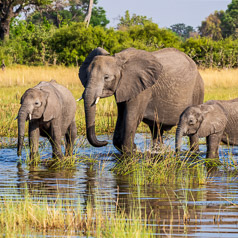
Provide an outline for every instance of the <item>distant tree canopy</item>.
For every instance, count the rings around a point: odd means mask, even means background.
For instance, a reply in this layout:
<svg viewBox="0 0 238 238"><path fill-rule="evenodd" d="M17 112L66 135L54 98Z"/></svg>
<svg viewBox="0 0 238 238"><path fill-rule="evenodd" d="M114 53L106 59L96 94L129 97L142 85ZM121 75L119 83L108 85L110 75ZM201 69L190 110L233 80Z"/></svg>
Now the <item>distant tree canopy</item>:
<svg viewBox="0 0 238 238"><path fill-rule="evenodd" d="M109 28L105 27L108 22L106 18L105 11L100 7L93 7L90 24L87 29L84 19L89 0L61 0L43 1L30 0L40 5L31 5L32 12L27 16L26 20L12 17L10 22L9 41L0 41L0 63L3 59L6 65L18 64L35 65L80 65L85 59L88 54L96 47L102 47L112 54L114 54L124 49L131 47L149 51L153 51L167 47L173 47L183 51L196 61L198 65L204 67L238 67L237 54L238 56L238 39L235 33L237 28L236 24L237 8L236 8L238 0L233 0L225 12L220 11L210 15L202 24L199 30L201 36L192 37L188 37L194 29L190 26L187 26L183 23L172 25L170 29L161 28L145 16L141 16L134 14L131 16L127 10L125 16L121 17L117 29ZM3 0L0 0L0 6L2 8ZM15 6L14 11L18 8ZM21 0L17 0L19 4Z"/></svg>
<svg viewBox="0 0 238 238"><path fill-rule="evenodd" d="M30 22L30 21L34 24L40 24L46 22L50 22L48 23L53 24L58 28L63 25L66 25L71 23L72 22L83 22L86 15L89 2L89 0L74 0L70 1L64 2L64 4L60 4L52 6L51 8L47 8L43 7L34 12L28 16L27 21ZM106 17L106 13L104 9L102 7L98 7L94 6L92 10L92 14L90 24L94 26L99 25L103 26L105 27L109 22L109 21ZM98 1L94 0L94 4L96 5Z"/></svg>
<svg viewBox="0 0 238 238"><path fill-rule="evenodd" d="M222 33L223 37L228 37L232 35L236 37L237 39L238 35L238 0L232 0L232 2L228 5L228 9L226 10L224 15L221 19L221 25Z"/></svg>
<svg viewBox="0 0 238 238"><path fill-rule="evenodd" d="M134 14L131 16L128 10L125 12L125 16L120 17L120 21L117 26L118 29L126 28L136 25L145 25L147 23L151 23L152 21L152 20L150 17L149 20L146 16L142 16Z"/></svg>
<svg viewBox="0 0 238 238"><path fill-rule="evenodd" d="M48 4L52 3L52 0L0 0L0 39L3 40L9 36L10 23L12 19L12 18L17 17L20 13L24 11L28 11L34 7L35 6L44 6Z"/></svg>
<svg viewBox="0 0 238 238"><path fill-rule="evenodd" d="M199 32L201 36L209 37L214 40L218 40L222 39L221 21L224 15L224 11L215 11L214 14L210 14L206 19L205 21L202 21L202 23L200 27L198 27Z"/></svg>
<svg viewBox="0 0 238 238"><path fill-rule="evenodd" d="M209 37L213 39L213 40L217 40L231 36L237 38L238 36L238 0L232 0L232 2L228 5L228 9L224 12L225 11L216 11L212 14L210 14L204 21L203 20L201 25L199 28L199 32L201 36Z"/></svg>
<svg viewBox="0 0 238 238"><path fill-rule="evenodd" d="M178 35L185 39L189 38L190 37L190 33L193 32L195 32L194 28L191 26L187 26L183 23L179 23L177 24L171 25L169 29L170 29Z"/></svg>

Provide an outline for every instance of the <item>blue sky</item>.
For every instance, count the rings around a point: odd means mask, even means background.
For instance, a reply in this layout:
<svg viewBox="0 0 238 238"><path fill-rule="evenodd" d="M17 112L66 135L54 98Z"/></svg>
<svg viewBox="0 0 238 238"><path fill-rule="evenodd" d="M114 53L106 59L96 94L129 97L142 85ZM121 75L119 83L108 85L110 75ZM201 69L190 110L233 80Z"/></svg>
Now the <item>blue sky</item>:
<svg viewBox="0 0 238 238"><path fill-rule="evenodd" d="M227 10L227 5L231 3L231 0L99 0L97 6L102 6L106 11L107 17L110 21L109 27L114 27L117 25L119 17L125 15L125 11L128 9L131 15L134 13L138 15L142 15L152 19L156 23L161 27L169 27L174 24L181 23L192 26L196 29L197 26L201 25L201 23L209 14L214 13L215 10Z"/></svg>

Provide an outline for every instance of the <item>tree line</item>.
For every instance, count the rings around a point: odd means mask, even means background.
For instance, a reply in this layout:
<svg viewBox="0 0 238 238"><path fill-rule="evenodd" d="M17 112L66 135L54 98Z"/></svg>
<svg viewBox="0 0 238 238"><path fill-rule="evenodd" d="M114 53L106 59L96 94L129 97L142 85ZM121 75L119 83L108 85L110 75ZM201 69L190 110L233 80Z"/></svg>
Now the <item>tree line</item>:
<svg viewBox="0 0 238 238"><path fill-rule="evenodd" d="M54 1L46 0L41 0L21 1L25 3L19 11L18 9L20 0L17 0L18 4L14 8L15 12L25 11L25 16L24 20L11 16L9 24L9 30L4 30L1 24L0 30L6 33L0 43L0 60L4 60L6 65L18 64L35 65L80 65L91 50L99 46L104 48L112 54L116 53L126 48L133 47L150 51L157 50L166 47L174 47L183 51L196 61L198 65L205 67L238 67L238 40L236 32L238 25L238 0L233 0L224 14L219 26L220 30L214 30L212 34L201 33L205 24L209 30L210 16L202 23L199 29L200 34L194 34L194 28L181 24L176 24L167 29L161 28L145 16L130 15L129 11L126 11L125 16L121 17L116 29L105 27L109 22L106 16L105 10L101 7L96 7L98 1L94 0L94 5L91 9L91 13L87 15L89 7L89 0L73 0L69 1L59 0ZM224 35L222 32L224 22L233 22L231 29L227 26ZM85 16L90 15L90 20L85 23ZM0 15L2 23L2 15L5 11L0 11ZM2 6L4 1L0 0L0 10ZM229 21L224 19L232 18L234 21ZM26 8L26 6L31 7L31 10ZM214 14L220 15L216 11Z"/></svg>

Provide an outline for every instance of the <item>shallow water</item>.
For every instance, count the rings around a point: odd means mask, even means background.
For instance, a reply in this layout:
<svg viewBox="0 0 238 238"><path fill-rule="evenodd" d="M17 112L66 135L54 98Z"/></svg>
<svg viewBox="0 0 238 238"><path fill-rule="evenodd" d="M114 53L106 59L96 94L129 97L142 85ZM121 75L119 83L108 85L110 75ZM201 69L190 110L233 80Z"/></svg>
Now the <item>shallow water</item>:
<svg viewBox="0 0 238 238"><path fill-rule="evenodd" d="M48 198L54 200L57 198L66 199L76 204L80 199L81 205L86 205L88 200L92 201L96 200L101 202L102 206L109 207L114 210L116 201L128 211L134 206L136 200L144 212L150 214L152 209L154 214L158 215L161 219L155 221L151 220L151 225L158 227L156 235L163 237L238 237L238 181L236 177L228 177L221 171L214 173L206 185L200 185L194 184L188 189L181 184L165 185L136 186L130 183L130 180L126 177L117 176L111 169L115 163L115 158L114 153L118 153L111 143L106 147L94 148L85 143L85 146L75 148L75 154L77 155L90 157L95 159L98 163L79 163L74 170L67 170L61 169L55 170L49 169L42 165L34 168L30 168L24 163L18 167L17 164L19 160L16 155L16 147L0 148L0 196L17 200L24 199L25 191L40 197L47 195ZM238 147L229 148L224 145L220 147L220 156L221 160L229 160L233 163L238 160ZM139 150L143 151L150 149L150 135L144 134L137 134L135 141ZM50 157L51 151L49 144L42 140L41 155L42 159ZM168 137L165 141L165 145L174 149L174 141L173 137ZM183 221L184 213L188 209L190 216L186 222ZM99 139L105 139L111 142L111 138L107 136L99 136ZM29 151L23 150L22 161L25 158ZM200 146L201 151L206 151L205 144ZM183 145L183 150L188 150L187 146ZM47 237L55 237L50 232ZM230 158L232 152L232 162ZM204 152L201 156L205 156Z"/></svg>

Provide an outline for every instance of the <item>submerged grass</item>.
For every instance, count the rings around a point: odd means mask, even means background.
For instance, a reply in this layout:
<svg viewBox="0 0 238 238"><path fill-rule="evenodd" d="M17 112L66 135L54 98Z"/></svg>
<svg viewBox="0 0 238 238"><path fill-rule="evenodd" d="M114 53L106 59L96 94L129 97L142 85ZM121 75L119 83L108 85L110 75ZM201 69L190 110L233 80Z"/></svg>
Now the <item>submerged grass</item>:
<svg viewBox="0 0 238 238"><path fill-rule="evenodd" d="M150 185L154 184L159 185L174 185L183 184L184 177L190 183L202 185L212 182L212 174L216 173L216 171L220 171L227 176L234 177L238 177L238 170L236 164L228 159L221 160L217 159L205 159L199 154L195 154L189 151L182 154L176 154L174 150L169 147L161 153L156 154L144 153L145 154L138 153L132 156L127 157L123 156L117 159L117 161L112 169L114 173L120 176L128 176L131 184L138 185Z"/></svg>
<svg viewBox="0 0 238 238"><path fill-rule="evenodd" d="M152 237L160 233L158 225L160 217L156 217L152 211L148 214L142 207L138 198L129 211L118 205L118 201L106 207L100 202L88 202L85 207L81 205L78 198L78 203L73 203L68 200L57 199L53 201L45 197L36 196L25 194L22 200L16 200L2 197L0 201L0 230L5 237L27 236L32 237L42 234L58 234L66 236L121 237ZM165 185L169 185L171 189L180 187L182 191L176 192L175 196L180 203L182 211L181 224L185 225L189 222L191 215L188 208L188 202L191 196L191 187L195 184L201 186L211 182L214 170L218 168L231 177L237 177L238 173L235 162L226 161L222 164L215 160L207 160L198 155L193 156L188 153L178 157L171 148L165 148L158 155L144 154L139 153L126 158L122 157L118 158L113 170L117 177L127 177L130 185L137 186L138 197L140 197L140 186L147 187L151 185L157 185L165 189ZM13 120L17 114L20 98L26 89L35 85L41 81L55 79L70 89L76 99L82 95L83 88L77 76L78 68L52 67L23 67L7 68L4 72L0 72L0 137L17 137L17 122ZM216 99L229 99L237 97L238 81L238 70L200 70L205 82L205 100ZM110 133L114 130L117 112L115 100L111 97L100 101L97 107L96 133ZM78 163L98 163L95 159L81 157L77 154L60 160L51 161L47 159L43 162L47 166L58 169L64 168L74 169ZM77 107L76 121L79 135L85 135L85 124L83 108L83 102L78 102ZM173 207L171 201L171 212L170 221L173 225ZM144 132L149 129L141 124L139 130ZM172 232L164 227L164 234L169 236ZM8 144L6 140L2 139L0 147ZM76 146L86 146L83 142ZM41 161L37 160L35 166Z"/></svg>
<svg viewBox="0 0 238 238"><path fill-rule="evenodd" d="M145 212L143 213L136 207L131 208L130 213L126 212L124 208L115 207L115 204L104 206L97 201L91 202L87 202L86 206L81 205L78 198L77 202L70 202L66 200L58 199L54 201L46 199L48 197L41 198L35 197L26 193L23 200L14 201L13 199L5 199L0 202L0 225L1 235L5 234L4 237L13 237L12 234L23 234L25 238L27 234L32 237L40 231L43 234L49 234L49 232L60 233L61 236L71 236L104 237L153 237L154 230L153 226L148 226L148 218Z"/></svg>

